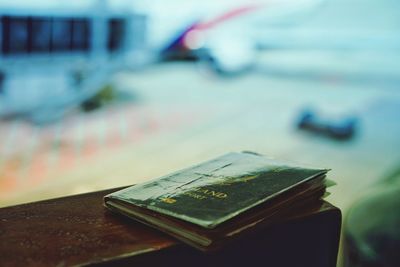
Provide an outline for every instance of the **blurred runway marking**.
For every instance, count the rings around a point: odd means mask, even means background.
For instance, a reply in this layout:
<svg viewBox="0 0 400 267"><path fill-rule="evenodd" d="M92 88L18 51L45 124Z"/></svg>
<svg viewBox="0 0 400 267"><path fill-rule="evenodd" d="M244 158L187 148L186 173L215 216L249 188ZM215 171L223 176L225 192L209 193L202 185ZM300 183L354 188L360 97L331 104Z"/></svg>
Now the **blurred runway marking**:
<svg viewBox="0 0 400 267"><path fill-rule="evenodd" d="M0 198L6 198L11 195L44 185L48 182L56 180L58 175L72 170L88 161L93 161L99 156L117 151L129 144L138 144L160 133L173 132L198 121L201 117L201 110L195 110L191 112L181 113L182 108L178 107L174 110L153 110L149 107L123 106L121 107L114 107L94 113L82 113L69 116L60 121L48 126L36 126L25 122L17 121L1 122L0 138L1 142L0 175Z"/></svg>
<svg viewBox="0 0 400 267"><path fill-rule="evenodd" d="M18 129L20 126L20 122L17 120L10 123L12 125L8 126L7 125L6 121L2 123L1 128L8 129L1 133L5 135L1 137L1 141L2 147L0 157L1 155L1 158L7 157L10 152L11 149L12 151L12 146L14 145L14 141L16 138L16 134L18 133Z"/></svg>
<svg viewBox="0 0 400 267"><path fill-rule="evenodd" d="M24 179L28 178L32 170L31 171L32 162L35 158L36 161L36 151L42 140L39 138L40 132L41 134L41 129L37 127L34 127L34 128L27 132L27 135L23 138L27 138L28 142L25 150L22 157L22 165L19 171L18 180L18 184L22 183Z"/></svg>

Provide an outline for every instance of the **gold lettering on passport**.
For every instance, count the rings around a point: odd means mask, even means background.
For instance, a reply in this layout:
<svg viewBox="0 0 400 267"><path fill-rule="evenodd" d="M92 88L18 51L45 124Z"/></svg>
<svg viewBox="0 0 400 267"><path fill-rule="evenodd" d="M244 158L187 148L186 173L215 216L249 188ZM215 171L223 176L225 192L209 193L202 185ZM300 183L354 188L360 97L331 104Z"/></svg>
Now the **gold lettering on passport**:
<svg viewBox="0 0 400 267"><path fill-rule="evenodd" d="M169 204L172 204L176 202L176 199L170 198L162 198L161 201Z"/></svg>
<svg viewBox="0 0 400 267"><path fill-rule="evenodd" d="M192 190L191 191L191 192L195 192L200 193L204 195L220 199L223 199L227 197L228 195L226 193L213 190L205 188L196 188Z"/></svg>
<svg viewBox="0 0 400 267"><path fill-rule="evenodd" d="M197 199L202 200L207 198L206 196L194 193L191 191L187 191L189 192L184 192L183 194L191 197Z"/></svg>

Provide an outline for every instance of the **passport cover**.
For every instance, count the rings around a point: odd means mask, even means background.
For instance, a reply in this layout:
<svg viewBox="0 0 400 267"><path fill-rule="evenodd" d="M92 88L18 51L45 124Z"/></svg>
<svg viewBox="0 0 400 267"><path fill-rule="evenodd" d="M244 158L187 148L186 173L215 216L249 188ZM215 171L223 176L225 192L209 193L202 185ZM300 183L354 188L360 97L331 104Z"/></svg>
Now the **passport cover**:
<svg viewBox="0 0 400 267"><path fill-rule="evenodd" d="M233 152L200 164L142 184L136 185L120 191L105 196L105 205L110 208L109 202L124 203L124 207L130 205L168 216L191 223L206 229L212 229L252 208L269 201L286 192L319 177L323 176L327 173L328 169L315 169L292 166L272 160L258 154L246 152L237 153ZM115 211L116 207L111 207Z"/></svg>

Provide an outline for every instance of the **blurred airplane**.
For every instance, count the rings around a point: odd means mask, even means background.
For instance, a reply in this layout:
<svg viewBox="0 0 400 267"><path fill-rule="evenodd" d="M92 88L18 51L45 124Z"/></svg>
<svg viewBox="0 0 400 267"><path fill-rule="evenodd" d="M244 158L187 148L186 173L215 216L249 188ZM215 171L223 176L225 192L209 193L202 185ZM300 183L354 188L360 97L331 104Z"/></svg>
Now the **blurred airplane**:
<svg viewBox="0 0 400 267"><path fill-rule="evenodd" d="M194 21L187 22L187 27L173 35L173 39L166 42L167 44L160 52L162 59L180 59L187 58L204 60L210 63L216 72L223 74L236 74L251 67L254 62L256 50L259 45L259 37L255 37L253 33L255 28L266 27L277 24L289 26L297 23L305 16L317 9L324 0L301 0L297 1L287 0L270 0L268 1L247 1L243 3L239 3L235 2L228 5L221 5L210 14L204 15ZM225 10L223 12L215 10Z"/></svg>
<svg viewBox="0 0 400 267"><path fill-rule="evenodd" d="M252 67L256 61L257 50L270 49L302 50L307 49L331 51L346 50L351 50L355 51L368 50L376 51L381 54L394 54L400 47L400 39L399 30L396 26L400 19L396 11L399 6L395 1L387 0L378 2L371 0L366 1L356 0L349 1L339 0L300 0L296 1L286 0L266 0L264 1L220 1L216 4L207 2L201 4L184 6L179 11L179 24L176 19L169 23L166 17L159 17L157 25L161 25L164 33L168 25L175 23L175 32L170 29L163 40L157 36L163 36L159 30L156 35L158 43L165 45L159 48L159 53L166 59L183 58L199 59L208 62L218 73L237 74ZM160 15L151 8L148 14L156 18Z"/></svg>

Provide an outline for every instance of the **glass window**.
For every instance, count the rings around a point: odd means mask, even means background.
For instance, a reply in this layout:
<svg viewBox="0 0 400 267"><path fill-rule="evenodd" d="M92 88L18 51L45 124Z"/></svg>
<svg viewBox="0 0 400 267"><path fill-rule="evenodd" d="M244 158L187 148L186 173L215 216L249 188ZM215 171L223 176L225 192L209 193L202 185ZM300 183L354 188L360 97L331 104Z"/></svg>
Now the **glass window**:
<svg viewBox="0 0 400 267"><path fill-rule="evenodd" d="M121 48L124 36L125 21L122 19L118 18L114 18L109 20L108 27L109 31L108 38L108 48L110 51L114 51L119 49Z"/></svg>
<svg viewBox="0 0 400 267"><path fill-rule="evenodd" d="M89 20L87 19L76 19L72 21L72 48L73 50L82 51L87 51L89 47L89 38L90 34L89 29Z"/></svg>
<svg viewBox="0 0 400 267"><path fill-rule="evenodd" d="M36 17L37 18L32 18L31 22L31 26L30 51L35 52L49 52L51 47L51 30L52 32L51 20L50 18Z"/></svg>
<svg viewBox="0 0 400 267"><path fill-rule="evenodd" d="M3 44L2 49L4 54L26 53L28 49L28 34L29 36L28 29L28 18L24 17L14 17L6 16L2 18L3 22Z"/></svg>
<svg viewBox="0 0 400 267"><path fill-rule="evenodd" d="M69 19L63 18L56 18L53 20L52 29L52 37L51 48L53 52L57 52L70 50L71 46L71 24Z"/></svg>

